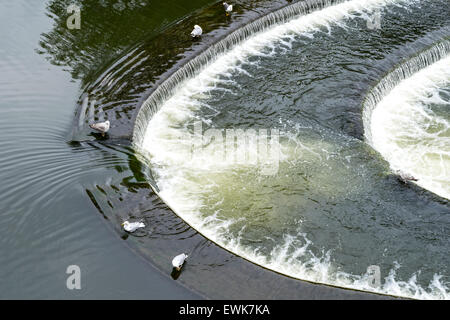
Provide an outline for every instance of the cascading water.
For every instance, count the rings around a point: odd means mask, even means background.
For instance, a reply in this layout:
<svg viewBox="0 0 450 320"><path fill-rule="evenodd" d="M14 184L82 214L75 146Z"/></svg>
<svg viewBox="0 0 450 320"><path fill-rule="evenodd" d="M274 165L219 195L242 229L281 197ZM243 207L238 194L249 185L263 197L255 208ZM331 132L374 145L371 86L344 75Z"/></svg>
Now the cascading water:
<svg viewBox="0 0 450 320"><path fill-rule="evenodd" d="M421 70L411 75L411 68L399 67L386 78L382 80L384 89L397 84L388 95L382 93L378 86L376 95L382 97L374 107L370 107L375 99L371 100L366 108L373 109L367 122L367 129L369 141L390 163L394 169L406 171L418 179L417 184L443 197L450 199L450 138L449 134L450 122L448 116L448 106L450 102L448 95L448 91L450 83L450 41L446 41L414 58L414 65ZM442 58L434 63L432 62L440 57ZM411 64L410 60L406 65Z"/></svg>
<svg viewBox="0 0 450 320"><path fill-rule="evenodd" d="M271 13L233 32L225 38L207 49L178 70L159 86L154 91L141 107L135 122L133 134L133 142L138 148L142 144L149 121L165 101L169 99L179 85L189 79L224 54L251 37L253 43L247 46L247 51L240 47L235 50L233 63L249 55L258 54L259 49L274 41L278 41L281 36L293 32L311 31L316 28L349 16L354 12L391 3L402 2L401 0L365 0L357 1L335 0L306 0L289 5L282 9ZM299 23L286 25L284 23L297 17L306 15L314 12L315 14L304 19ZM338 10L330 10L318 13L323 8L342 3ZM264 37L256 36L269 28L272 29L264 33ZM278 25L278 28L270 28Z"/></svg>
<svg viewBox="0 0 450 320"><path fill-rule="evenodd" d="M348 107L347 101L341 102L340 90L350 97L354 79L372 71L366 59L376 59L387 51L370 42L372 31L361 28L376 13L383 12L383 20L392 23L409 14L422 14L420 10L438 12L433 3L425 1L364 0L360 1L309 1L296 3L258 20L233 33L192 60L157 88L144 104L136 120L133 143L144 154L152 169L158 194L180 217L208 238L225 248L257 264L295 278L349 288L415 298L448 298L446 229L438 230L424 219L424 229L418 228L416 210L421 210L437 221L445 221L448 208L439 204L428 205L411 190L390 179L386 165L359 140L337 129L358 110L337 111ZM261 129L273 129L271 138L279 137L279 153L268 159L269 164L276 164L276 172L269 175L262 174L260 162L238 163L234 157L224 157L222 133L231 128L246 130L247 139L252 142L261 138ZM409 63L410 74L439 59L449 44L444 41ZM375 104L396 84L382 80L365 102ZM377 287L370 285L367 266L377 264L383 271L384 283ZM422 266L416 261L437 261ZM433 252L425 250L432 240ZM436 18L445 22L445 12ZM199 139L203 148L193 148ZM237 149L236 155L249 151ZM316 52L307 58L302 58L309 52ZM411 239L410 230L418 233ZM337 43L343 47L335 50Z"/></svg>
<svg viewBox="0 0 450 320"><path fill-rule="evenodd" d="M403 80L410 77L419 71L444 58L450 54L450 40L446 40L434 45L429 49L416 55L389 72L387 76L383 77L370 91L367 95L363 104L363 119L365 128L370 128L370 124L372 120L372 112L384 97L396 86ZM366 129L365 132L365 136L369 143L372 144L372 135L371 130Z"/></svg>

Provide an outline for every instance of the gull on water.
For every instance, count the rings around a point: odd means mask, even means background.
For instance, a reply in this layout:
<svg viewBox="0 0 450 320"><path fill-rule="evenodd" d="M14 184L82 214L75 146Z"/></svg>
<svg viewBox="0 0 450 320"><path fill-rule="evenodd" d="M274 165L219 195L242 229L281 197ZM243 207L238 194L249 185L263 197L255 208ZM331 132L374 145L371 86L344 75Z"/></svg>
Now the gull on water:
<svg viewBox="0 0 450 320"><path fill-rule="evenodd" d="M131 233L136 231L136 230L140 228L144 228L145 226L146 225L142 222L134 222L124 221L122 224L122 225L125 230L126 231Z"/></svg>
<svg viewBox="0 0 450 320"><path fill-rule="evenodd" d="M101 135L104 136L107 131L108 133L108 131L110 127L110 123L108 119L107 121L103 122L94 123L89 125L89 127L103 134Z"/></svg>
<svg viewBox="0 0 450 320"><path fill-rule="evenodd" d="M196 25L195 24L193 31L192 30L191 35L194 39L196 37L200 37L202 34L202 28L200 26Z"/></svg>
<svg viewBox="0 0 450 320"><path fill-rule="evenodd" d="M173 258L172 263L173 267L175 267L177 271L180 271L185 261L188 257L189 256L184 253L182 253Z"/></svg>
<svg viewBox="0 0 450 320"><path fill-rule="evenodd" d="M411 175L400 170L396 170L395 173L396 174L397 174L399 178L402 182L407 183L409 181L418 181L418 179Z"/></svg>
<svg viewBox="0 0 450 320"><path fill-rule="evenodd" d="M233 5L230 5L225 2L223 2L223 7L224 5L225 12L227 16L231 13L233 9Z"/></svg>

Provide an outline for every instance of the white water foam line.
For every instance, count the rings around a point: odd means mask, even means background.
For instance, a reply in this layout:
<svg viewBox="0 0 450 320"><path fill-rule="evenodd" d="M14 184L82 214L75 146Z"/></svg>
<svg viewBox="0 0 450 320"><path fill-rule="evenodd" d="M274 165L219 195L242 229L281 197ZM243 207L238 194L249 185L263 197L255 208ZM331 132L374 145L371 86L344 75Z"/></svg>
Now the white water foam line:
<svg viewBox="0 0 450 320"><path fill-rule="evenodd" d="M365 14L389 4L412 3L412 1L376 0L354 0L323 8L319 11L303 15L283 24L273 26L252 36L236 45L229 50L216 55L213 59L197 70L190 68L189 75L176 79L161 89L157 95L150 97L141 117L141 122L147 121L148 126L135 131L134 142L148 157L156 173L159 195L174 212L190 225L206 237L228 250L254 263L292 277L317 283L391 295L422 299L449 298L448 287L441 282L441 277L437 274L426 290L418 285L414 274L407 282L394 279L396 269L391 270L382 287L374 288L368 282L369 275L353 275L336 271L326 252L321 258L316 256L308 249L310 242L305 236L303 241L286 236L285 241L274 248L270 254L263 254L242 244L239 239L229 239L227 231L233 220L219 220L214 213L207 219L201 218L200 210L207 206L204 197L204 190L208 188L207 181L197 181L197 174L201 178L204 173L221 171L224 167L214 167L215 159L206 166L204 162L183 166L185 153L180 151L184 148L189 148L193 137L185 129L183 125L194 118L194 112L202 106L199 99L221 81L219 77L239 69L239 63L245 63L248 57L263 54L263 50L286 37L311 33L324 26L331 27L331 25L355 14ZM308 254L309 260L303 263L295 258ZM183 74L189 74L185 69Z"/></svg>
<svg viewBox="0 0 450 320"><path fill-rule="evenodd" d="M446 39L412 57L392 70L377 83L367 94L363 103L363 121L365 132L365 137L368 143L372 145L372 138L370 129L372 118L372 112L380 101L403 80L410 77L414 74L436 62L444 58L450 54L450 39Z"/></svg>
<svg viewBox="0 0 450 320"><path fill-rule="evenodd" d="M447 105L447 111L450 111L450 101L443 100L439 93L444 88L450 89L450 54L447 57L425 68L399 83L396 87L377 104L372 113L370 127L372 145L390 164L394 170L401 170L410 174L418 179L417 184L422 187L429 190L442 197L450 199L450 127L449 118L435 113L429 106L432 104Z"/></svg>

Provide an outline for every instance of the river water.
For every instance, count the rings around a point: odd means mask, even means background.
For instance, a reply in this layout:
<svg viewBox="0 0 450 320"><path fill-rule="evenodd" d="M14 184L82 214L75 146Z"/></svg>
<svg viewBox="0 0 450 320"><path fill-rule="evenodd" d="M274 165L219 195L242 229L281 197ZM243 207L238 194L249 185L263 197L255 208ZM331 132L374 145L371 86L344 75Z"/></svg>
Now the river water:
<svg viewBox="0 0 450 320"><path fill-rule="evenodd" d="M124 177L132 175L128 168L129 157L121 151L112 154L99 144L71 144L69 135L76 104L83 82L145 33L151 34L182 17L194 9L205 5L209 1L191 1L188 6L183 0L172 6L164 2L154 3L139 15L139 9L119 11L111 6L105 7L96 3L97 17L93 19L82 12L84 27L110 31L92 35L90 42L71 46L70 40L64 37L49 39L42 35L55 29L55 11L64 21L69 16L65 11L66 1L2 1L0 3L0 127L1 167L0 205L0 252L0 298L52 299L63 298L113 298L194 299L199 296L175 282L135 254L106 225L85 190L102 183L117 173L116 167L123 168ZM78 265L81 270L81 290L68 290L66 286L66 270L69 265ZM131 15L141 22L141 33L124 35L117 32ZM68 63L51 64L41 52L43 45L50 47Z"/></svg>
<svg viewBox="0 0 450 320"><path fill-rule="evenodd" d="M446 1L344 1L302 14L300 5L299 16L260 31L224 53L218 54L208 65L178 84L161 104L150 121L142 145L151 164L159 194L175 212L196 229L225 248L262 266L299 279L362 290L415 298L448 298L448 204L450 181L448 102L449 9ZM383 69L389 74L395 72L386 67L389 63L410 78L399 83L374 109L371 120L363 122L362 100ZM278 141L277 152L258 158L260 150L248 146L267 134L269 128ZM369 286L366 268L374 266L383 271L383 284L376 288ZM418 177L418 185L432 192L426 192L412 184L406 185L394 176L398 168ZM409 58L418 68L427 68L421 74L407 75ZM227 135L236 133L239 128L243 139L236 148ZM436 50L417 48L431 37L435 37ZM378 13L382 18L379 30L374 30L372 17ZM411 96L419 100L413 108L404 101ZM417 62L407 50L413 50L420 58Z"/></svg>

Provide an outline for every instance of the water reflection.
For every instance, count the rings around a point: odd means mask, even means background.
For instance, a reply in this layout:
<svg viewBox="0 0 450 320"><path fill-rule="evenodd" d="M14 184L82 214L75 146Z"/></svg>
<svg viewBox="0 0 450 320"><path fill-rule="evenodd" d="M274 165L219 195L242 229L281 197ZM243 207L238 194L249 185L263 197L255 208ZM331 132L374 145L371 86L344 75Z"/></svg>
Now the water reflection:
<svg viewBox="0 0 450 320"><path fill-rule="evenodd" d="M129 1L119 0L96 0L92 1L70 0L51 0L47 6L47 15L54 20L53 30L42 34L39 44L40 48L38 51L46 55L52 64L66 66L74 79L82 79L84 84L94 80L96 74L102 71L106 63L117 58L125 49L153 36L178 16L185 14L192 8L197 8L211 2L207 0L196 0L187 5L182 3L172 4L166 1L133 0ZM81 10L81 30L68 30L67 25L67 20L70 15L66 9L71 5L77 5Z"/></svg>
<svg viewBox="0 0 450 320"><path fill-rule="evenodd" d="M170 25L175 16L179 17L197 7L216 2L209 0L197 0L187 3L180 1L163 1L156 3L149 1L134 1L104 0L86 2L66 0L52 0L48 6L48 14L54 21L53 31L42 34L38 52L46 56L52 64L64 66L74 79L81 79L83 92L78 101L79 106L74 121L73 140L86 140L90 131L86 124L107 119L113 123L109 132L112 137L130 139L132 126L138 108L165 73L182 65L189 56L204 49L226 33L223 29L232 28L285 3L283 0L275 1L262 0L237 2L234 15L230 18L224 16L222 4L218 3L204 8L189 17ZM81 29L69 30L66 25L67 19L70 15L66 10L70 4L77 4L81 9ZM193 24L203 25L204 35L201 41L193 42L190 35Z"/></svg>

